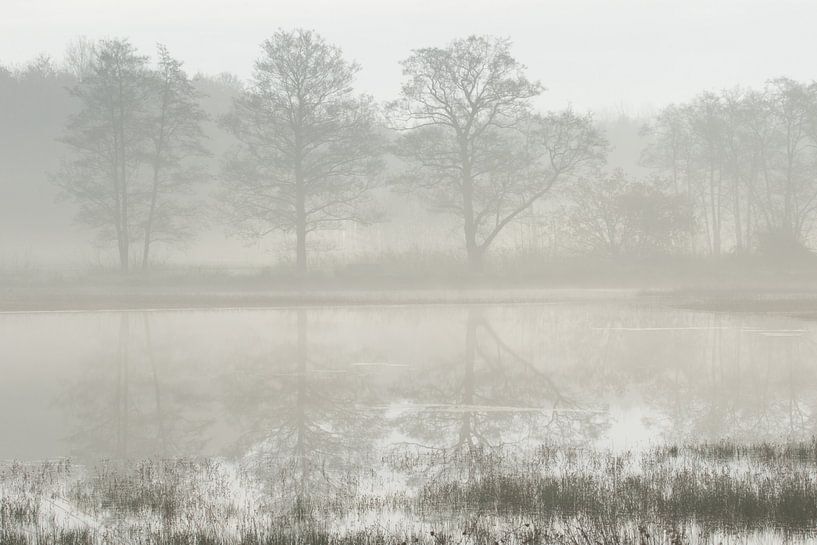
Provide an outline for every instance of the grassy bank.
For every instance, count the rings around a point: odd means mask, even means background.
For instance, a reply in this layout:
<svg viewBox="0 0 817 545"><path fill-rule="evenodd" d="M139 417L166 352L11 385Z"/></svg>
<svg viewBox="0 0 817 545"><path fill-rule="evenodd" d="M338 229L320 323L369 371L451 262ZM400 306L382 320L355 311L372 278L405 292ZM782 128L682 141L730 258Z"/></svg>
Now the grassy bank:
<svg viewBox="0 0 817 545"><path fill-rule="evenodd" d="M0 271L0 311L174 308L245 308L294 305L453 302L507 302L549 300L575 296L578 292L606 296L613 292L659 296L670 294L702 309L817 312L817 262L808 261L793 263L775 262L750 256L732 256L719 259L689 258L614 259L598 258L551 258L544 256L500 256L488 263L482 273L468 272L460 261L449 258L418 263L394 259L385 263L340 264L318 268L301 278L285 267L236 269L215 267L163 266L146 273L136 272L126 275L103 269L62 270L38 268Z"/></svg>

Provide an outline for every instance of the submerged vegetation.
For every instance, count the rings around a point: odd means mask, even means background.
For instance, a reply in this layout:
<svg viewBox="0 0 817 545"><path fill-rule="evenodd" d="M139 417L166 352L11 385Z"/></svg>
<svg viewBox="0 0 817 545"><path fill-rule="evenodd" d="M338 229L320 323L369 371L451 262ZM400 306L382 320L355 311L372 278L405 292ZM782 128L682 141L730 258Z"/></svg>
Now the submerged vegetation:
<svg viewBox="0 0 817 545"><path fill-rule="evenodd" d="M381 468L357 468L347 493L340 493L328 484L323 489L299 487L285 500L276 487L297 477L298 467L287 468L294 476L282 476L280 469L266 473L246 460L162 459L80 465L67 460L26 463L10 462L0 467L0 541L4 544L42 544L153 543L159 544L410 543L446 544L545 543L651 543L807 542L817 519L817 442L745 445L729 443L658 447L641 451L613 451L542 446L523 452L506 448L450 453L401 447L383 456ZM451 471L433 471L447 465Z"/></svg>

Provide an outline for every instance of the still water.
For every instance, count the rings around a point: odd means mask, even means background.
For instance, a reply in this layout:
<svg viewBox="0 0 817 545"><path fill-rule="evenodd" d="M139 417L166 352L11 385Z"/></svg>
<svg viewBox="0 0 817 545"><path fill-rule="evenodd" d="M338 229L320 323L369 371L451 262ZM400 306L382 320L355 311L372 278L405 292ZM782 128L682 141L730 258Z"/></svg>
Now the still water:
<svg viewBox="0 0 817 545"><path fill-rule="evenodd" d="M788 317L691 311L652 301L589 302L551 304L366 306L232 311L177 311L8 314L0 316L0 459L34 460L66 456L77 460L214 455L228 459L275 458L301 459L322 472L400 446L450 452L464 449L552 444L636 448L649 445L729 439L740 441L808 439L817 431L817 326Z"/></svg>

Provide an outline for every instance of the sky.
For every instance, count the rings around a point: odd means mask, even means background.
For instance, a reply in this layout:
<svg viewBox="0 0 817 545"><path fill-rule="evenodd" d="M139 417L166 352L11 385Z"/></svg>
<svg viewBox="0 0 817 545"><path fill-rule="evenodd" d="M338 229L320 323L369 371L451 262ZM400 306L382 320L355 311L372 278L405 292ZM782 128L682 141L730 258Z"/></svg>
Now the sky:
<svg viewBox="0 0 817 545"><path fill-rule="evenodd" d="M381 100L393 99L399 91L401 72L399 62L414 48L440 45L470 34L492 34L512 38L514 55L528 67L529 77L540 80L548 89L538 105L547 110L571 105L581 111L590 109L605 114L646 114L670 102L684 101L700 91L762 84L765 80L783 75L803 80L817 79L817 31L817 1L771 0L547 0L401 0L229 0L0 0L0 63L18 65L42 52L60 60L68 40L80 34L90 38L127 37L144 52L152 52L156 42L165 43L174 55L184 60L189 72L228 73L249 77L261 42L279 28L303 27L317 30L362 66L357 87Z"/></svg>

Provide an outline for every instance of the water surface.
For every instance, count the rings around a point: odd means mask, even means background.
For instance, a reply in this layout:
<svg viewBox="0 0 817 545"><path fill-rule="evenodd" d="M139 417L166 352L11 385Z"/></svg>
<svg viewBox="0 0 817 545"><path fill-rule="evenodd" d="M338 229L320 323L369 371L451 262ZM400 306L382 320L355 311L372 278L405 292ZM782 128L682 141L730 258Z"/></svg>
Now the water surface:
<svg viewBox="0 0 817 545"><path fill-rule="evenodd" d="M398 446L449 452L487 448L549 444L630 448L654 444L728 440L742 441L807 439L815 433L816 328L810 323L780 316L684 311L666 303L628 301L538 304L366 306L300 309L9 314L0 316L0 458L29 460L62 457L84 460L146 457L217 456L229 459L300 460L317 468L347 467Z"/></svg>

